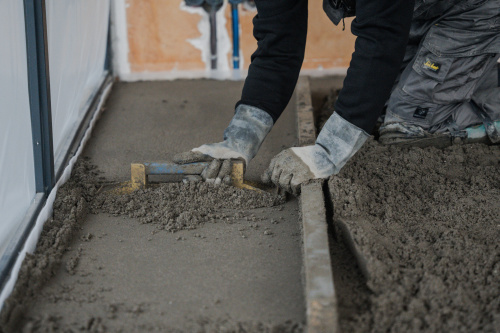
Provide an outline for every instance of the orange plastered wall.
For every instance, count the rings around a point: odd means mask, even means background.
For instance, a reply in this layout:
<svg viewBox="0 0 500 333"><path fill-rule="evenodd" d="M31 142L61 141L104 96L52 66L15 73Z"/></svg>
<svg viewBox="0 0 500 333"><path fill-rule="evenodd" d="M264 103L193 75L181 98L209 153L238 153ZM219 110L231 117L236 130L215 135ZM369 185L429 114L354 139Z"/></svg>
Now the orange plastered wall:
<svg viewBox="0 0 500 333"><path fill-rule="evenodd" d="M132 72L149 72L204 70L206 66L202 58L201 51L193 46L188 40L197 38L201 35L198 26L201 15L189 13L180 9L181 0L127 0L127 22L129 50L128 58ZM354 47L354 37L350 32L350 20L346 20L346 30L342 32L342 26L335 27L329 20L322 10L322 0L309 0L309 22L307 46L303 69L319 69L344 68L348 67ZM241 28L240 45L243 68L248 68L250 57L256 48L256 42L252 34L252 20L255 15L255 11L246 11L240 5L240 24ZM226 6L225 15L227 20L226 28L232 39L230 6ZM228 62L232 54L227 54Z"/></svg>

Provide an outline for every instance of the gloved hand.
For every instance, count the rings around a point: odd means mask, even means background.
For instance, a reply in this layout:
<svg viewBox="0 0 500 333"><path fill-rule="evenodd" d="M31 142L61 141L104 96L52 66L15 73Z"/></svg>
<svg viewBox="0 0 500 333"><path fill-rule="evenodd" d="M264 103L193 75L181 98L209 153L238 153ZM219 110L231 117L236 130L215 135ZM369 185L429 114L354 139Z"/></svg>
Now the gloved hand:
<svg viewBox="0 0 500 333"><path fill-rule="evenodd" d="M273 126L273 121L270 115L264 111L252 106L244 105L239 105L229 125L224 132L224 141L217 143L203 145L190 151L175 155L173 159L175 163L181 164L212 161L212 162L201 174L202 178L208 182L221 183L230 183L231 159L240 159L244 161L246 166L257 153L263 141Z"/></svg>
<svg viewBox="0 0 500 333"><path fill-rule="evenodd" d="M296 195L300 194L300 186L305 182L312 179L322 179L338 173L345 164L359 149L369 137L367 133L361 129L345 120L336 113L333 114L325 124L316 141L315 145L310 146L289 148L283 151L273 158L268 168L262 176L263 182L267 183L271 182L287 191Z"/></svg>

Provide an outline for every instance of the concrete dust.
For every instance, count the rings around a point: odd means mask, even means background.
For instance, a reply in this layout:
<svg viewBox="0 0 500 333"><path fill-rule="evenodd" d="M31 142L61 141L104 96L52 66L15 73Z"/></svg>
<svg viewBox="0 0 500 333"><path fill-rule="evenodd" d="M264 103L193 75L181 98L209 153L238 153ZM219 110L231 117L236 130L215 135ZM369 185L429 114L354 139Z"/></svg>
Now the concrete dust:
<svg viewBox="0 0 500 333"><path fill-rule="evenodd" d="M329 183L334 212L334 223L338 229L342 229L355 253L360 257L360 266L367 279L367 285L371 291L369 311L340 320L345 332L366 331L367 321L371 332L496 332L500 326L500 185L500 146L472 145L453 146L442 150L434 148L403 148L381 145L371 139L344 168L339 175L330 178Z"/></svg>

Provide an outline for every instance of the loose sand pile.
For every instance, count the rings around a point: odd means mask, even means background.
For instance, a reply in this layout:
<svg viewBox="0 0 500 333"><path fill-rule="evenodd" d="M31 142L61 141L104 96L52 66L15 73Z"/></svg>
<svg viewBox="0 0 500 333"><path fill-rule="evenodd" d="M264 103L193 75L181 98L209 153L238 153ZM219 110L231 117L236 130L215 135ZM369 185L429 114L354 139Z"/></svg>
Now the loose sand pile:
<svg viewBox="0 0 500 333"><path fill-rule="evenodd" d="M166 183L153 188L137 191L131 194L116 195L108 193L99 194L91 203L95 212L103 212L115 215L125 215L132 218L139 218L140 223L152 223L157 225L159 229L163 229L171 232L194 229L199 225L206 222L212 222L231 219L227 214L221 213L224 209L245 210L263 207L270 207L284 203L284 198L267 193L244 190L225 185L215 185L202 182L191 182L186 184L180 183Z"/></svg>
<svg viewBox="0 0 500 333"><path fill-rule="evenodd" d="M401 148L381 145L371 139L346 166L339 175L330 179L329 184L334 213L334 223L344 234L361 259L360 268L365 274L371 292L369 309L340 321L345 332L368 330L378 332L496 332L500 326L500 146L472 145L455 146L442 150L431 148Z"/></svg>

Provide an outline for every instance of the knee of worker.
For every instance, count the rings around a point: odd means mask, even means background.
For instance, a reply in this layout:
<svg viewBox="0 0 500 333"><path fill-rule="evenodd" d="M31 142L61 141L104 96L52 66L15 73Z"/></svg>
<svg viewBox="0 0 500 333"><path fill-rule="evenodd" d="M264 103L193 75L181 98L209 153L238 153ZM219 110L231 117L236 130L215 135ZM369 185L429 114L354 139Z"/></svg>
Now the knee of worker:
<svg viewBox="0 0 500 333"><path fill-rule="evenodd" d="M478 114L470 101L443 105L416 99L406 94L400 90L396 90L390 98L384 123L404 123L418 126L430 133L442 133L462 130L468 127L481 124L483 120ZM492 120L496 121L500 120L500 87L495 86L482 90L474 95L473 101L481 110L486 115Z"/></svg>
<svg viewBox="0 0 500 333"><path fill-rule="evenodd" d="M484 87L476 92L473 97L473 100L478 106L491 120L496 121L500 121L500 86L493 86Z"/></svg>
<svg viewBox="0 0 500 333"><path fill-rule="evenodd" d="M384 124L395 123L404 123L418 126L429 132L436 124L437 124L449 118L453 112L453 107L449 105L440 105L428 100L420 99L408 94L402 88L396 88L393 92L388 102L386 114L384 120Z"/></svg>
<svg viewBox="0 0 500 333"><path fill-rule="evenodd" d="M437 112L438 118L437 116L432 126L427 130L431 133L442 133L458 131L463 130L469 127L476 125L480 125L482 122L482 118L475 112L471 103L469 102L465 102L460 104L454 105L450 108L448 108L448 112L444 113Z"/></svg>
<svg viewBox="0 0 500 333"><path fill-rule="evenodd" d="M462 129L465 125L469 126L476 121L476 117L471 110L468 103L472 99L484 109L488 109L490 113L495 113L500 109L498 105L499 95L496 89L498 82L496 66L498 56L489 54L480 56L456 58L452 57L437 57L423 46L414 59L404 71L387 104L387 112L384 123L403 122L419 126L428 131L442 130L445 121L452 119L456 129ZM492 119L496 118L496 114L492 114Z"/></svg>
<svg viewBox="0 0 500 333"><path fill-rule="evenodd" d="M430 133L437 133L452 132L464 129L473 125L480 124L481 120L472 108L469 102L450 105L442 105L423 102L424 101L410 103L400 99L397 102L393 97L391 103L387 110L387 113L384 120L384 124L397 123L401 123L413 125L420 127Z"/></svg>
<svg viewBox="0 0 500 333"><path fill-rule="evenodd" d="M464 129L476 125L482 124L485 116L486 117L493 122L500 121L500 87L493 86L488 89L486 89L475 95L472 102L467 102L452 106L451 112L447 119L437 119L436 123L428 131L432 133L441 133L449 131L450 132ZM479 107L479 110L475 109L472 103L475 103L475 107ZM482 113L481 116L477 113Z"/></svg>

